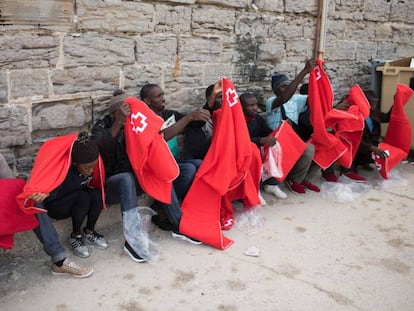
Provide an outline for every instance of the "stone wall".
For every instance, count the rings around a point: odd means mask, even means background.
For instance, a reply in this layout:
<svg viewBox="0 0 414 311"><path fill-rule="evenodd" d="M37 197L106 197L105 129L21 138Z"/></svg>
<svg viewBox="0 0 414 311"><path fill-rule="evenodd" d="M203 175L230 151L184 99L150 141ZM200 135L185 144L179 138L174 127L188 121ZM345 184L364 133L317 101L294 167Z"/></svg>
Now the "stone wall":
<svg viewBox="0 0 414 311"><path fill-rule="evenodd" d="M28 172L39 145L48 138L90 127L107 104L111 92L117 88L123 88L136 95L142 85L149 82L160 84L165 90L169 107L185 111L204 104L204 89L222 76L232 79L239 91L254 91L261 101L270 95L270 74L274 71L286 72L292 78L303 67L305 59L314 57L317 7L317 0L183 0L161 1L79 0L39 0L40 6L25 7L30 1L4 0L0 6L0 69L0 149L17 172ZM331 78L336 96L342 96L355 82L366 88L371 82L372 60L389 60L414 55L414 2L395 0L329 0L325 59L327 71Z"/></svg>

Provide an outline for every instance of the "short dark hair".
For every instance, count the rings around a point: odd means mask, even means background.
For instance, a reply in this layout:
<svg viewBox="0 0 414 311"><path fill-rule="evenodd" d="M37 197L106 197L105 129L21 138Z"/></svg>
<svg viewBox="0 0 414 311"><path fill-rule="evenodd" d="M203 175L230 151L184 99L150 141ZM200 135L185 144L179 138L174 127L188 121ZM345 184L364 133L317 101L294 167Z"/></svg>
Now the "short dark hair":
<svg viewBox="0 0 414 311"><path fill-rule="evenodd" d="M207 87L205 92L206 98L207 99L209 98L214 88L214 84L212 84Z"/></svg>
<svg viewBox="0 0 414 311"><path fill-rule="evenodd" d="M156 84L147 84L143 86L140 91L140 96L141 100L143 100L149 96L149 93L153 88L158 87L160 86Z"/></svg>
<svg viewBox="0 0 414 311"><path fill-rule="evenodd" d="M253 93L245 92L247 93L243 93L239 98L242 106L245 106L246 102L247 99L252 98L256 98L256 97Z"/></svg>
<svg viewBox="0 0 414 311"><path fill-rule="evenodd" d="M72 148L72 152L71 154L73 163L82 164L89 163L93 162L98 159L98 148L95 142L91 138L87 132L82 132L78 134L78 137L73 144Z"/></svg>

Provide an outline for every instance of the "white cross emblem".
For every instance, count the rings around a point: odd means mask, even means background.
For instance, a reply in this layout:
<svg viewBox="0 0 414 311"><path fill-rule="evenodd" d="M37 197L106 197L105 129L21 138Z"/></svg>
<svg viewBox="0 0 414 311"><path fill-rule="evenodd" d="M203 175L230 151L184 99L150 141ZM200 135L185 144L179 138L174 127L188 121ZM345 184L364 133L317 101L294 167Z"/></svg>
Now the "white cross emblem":
<svg viewBox="0 0 414 311"><path fill-rule="evenodd" d="M136 133L140 132L142 133L148 125L148 124L146 121L147 117L143 114L140 112L135 113L137 114L131 114L131 120L130 122L132 126L132 130ZM135 124L137 123L138 125Z"/></svg>
<svg viewBox="0 0 414 311"><path fill-rule="evenodd" d="M238 103L238 97L237 93L234 89L230 88L228 90L227 88L226 95L227 101L229 102L229 106L232 107Z"/></svg>

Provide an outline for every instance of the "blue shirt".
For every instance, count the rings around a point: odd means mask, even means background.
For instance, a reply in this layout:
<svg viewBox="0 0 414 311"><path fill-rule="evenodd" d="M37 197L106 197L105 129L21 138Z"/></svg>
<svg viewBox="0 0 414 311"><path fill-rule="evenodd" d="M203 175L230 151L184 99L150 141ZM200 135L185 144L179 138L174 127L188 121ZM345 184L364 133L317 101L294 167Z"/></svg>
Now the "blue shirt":
<svg viewBox="0 0 414 311"><path fill-rule="evenodd" d="M287 102L283 104L286 115L286 117L293 121L293 122L298 123L299 114L306 110L307 95L294 94ZM281 110L279 106L278 108L272 110L272 104L276 96L271 96L266 102L266 121L269 127L273 130L281 124L282 120Z"/></svg>

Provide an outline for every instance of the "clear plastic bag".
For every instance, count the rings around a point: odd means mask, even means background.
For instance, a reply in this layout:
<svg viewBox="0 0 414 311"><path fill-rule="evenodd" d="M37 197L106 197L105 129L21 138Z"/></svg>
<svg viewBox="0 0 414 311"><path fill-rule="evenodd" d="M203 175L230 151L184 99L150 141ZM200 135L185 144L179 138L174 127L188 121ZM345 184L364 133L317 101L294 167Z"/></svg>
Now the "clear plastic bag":
<svg viewBox="0 0 414 311"><path fill-rule="evenodd" d="M382 177L378 178L376 188L378 188L382 190L387 190L393 188L404 186L408 185L408 181L402 177L399 170L395 168L389 172L389 178L387 179L383 179Z"/></svg>
<svg viewBox="0 0 414 311"><path fill-rule="evenodd" d="M148 221L149 216L149 223L152 217L149 209L154 213L149 207L139 207L136 209L131 209L127 211L123 212L123 226L125 239L137 254L148 262L154 261L158 259L159 255L159 249L156 243L153 242L149 237L148 230L149 226Z"/></svg>
<svg viewBox="0 0 414 311"><path fill-rule="evenodd" d="M263 208L259 205L254 207L248 208L244 208L242 207L235 209L234 213L235 215L235 227L249 235L252 235L261 232L263 229L264 222L264 218L261 214L261 208Z"/></svg>
<svg viewBox="0 0 414 311"><path fill-rule="evenodd" d="M363 194L369 192L373 187L368 183L362 183L352 182L344 179L339 182L323 182L321 186L321 191L323 199L329 199L336 202L341 203L351 202L358 198Z"/></svg>

